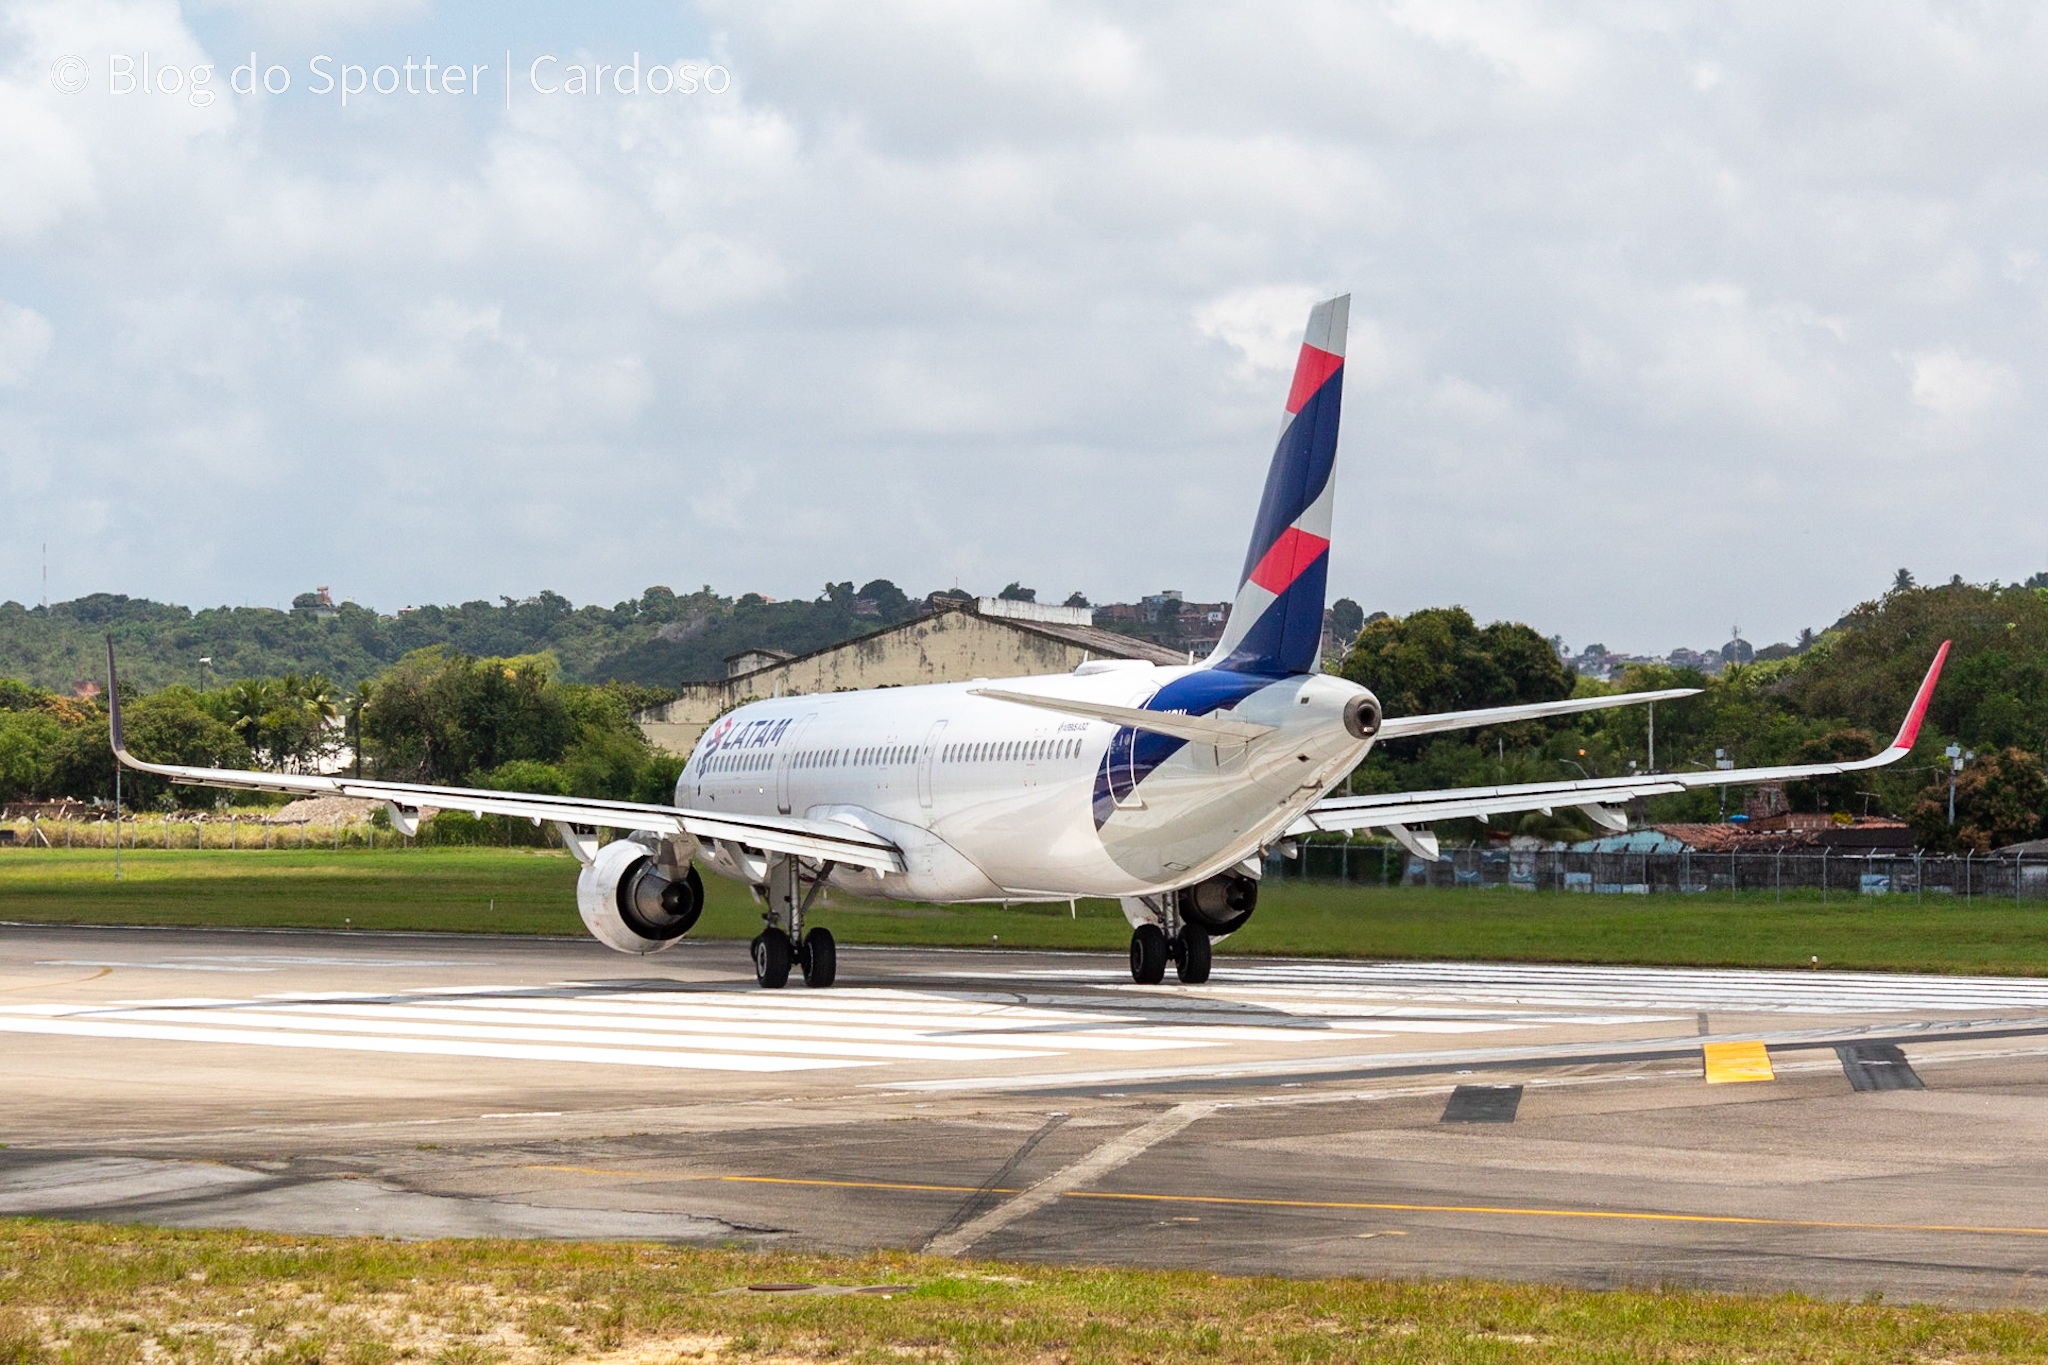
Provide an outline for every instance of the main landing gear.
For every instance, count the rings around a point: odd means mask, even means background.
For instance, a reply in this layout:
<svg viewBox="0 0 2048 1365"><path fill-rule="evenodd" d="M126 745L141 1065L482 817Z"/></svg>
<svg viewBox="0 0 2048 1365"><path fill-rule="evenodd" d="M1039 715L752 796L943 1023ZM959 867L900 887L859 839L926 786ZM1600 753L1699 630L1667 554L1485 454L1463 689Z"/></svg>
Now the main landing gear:
<svg viewBox="0 0 2048 1365"><path fill-rule="evenodd" d="M1180 982L1191 985L1204 984L1211 976L1213 940L1239 931L1256 909L1258 882L1244 874L1232 871L1172 892L1122 898L1122 910L1134 928L1130 948L1130 968L1133 981L1143 985L1163 982L1166 965L1171 961Z"/></svg>
<svg viewBox="0 0 2048 1365"><path fill-rule="evenodd" d="M806 987L829 988L836 979L836 942L829 930L819 926L804 932L803 919L824 888L834 866L829 860L808 876L796 858L777 854L770 859L765 895L764 930L752 940L751 949L758 985L769 990L785 987L793 967L798 969Z"/></svg>
<svg viewBox="0 0 2048 1365"><path fill-rule="evenodd" d="M820 926L809 930L801 942L794 942L781 927L769 926L752 941L751 947L758 985L768 989L779 989L786 984L793 967L799 968L804 985L814 988L830 987L836 979L836 943L830 931Z"/></svg>
<svg viewBox="0 0 2048 1365"><path fill-rule="evenodd" d="M1181 984L1201 985L1209 979L1212 961L1211 936L1199 926L1184 922L1179 924L1170 939L1164 927L1153 923L1140 924L1133 931L1130 947L1130 970L1133 981L1139 984L1158 984L1163 981L1167 964L1171 962Z"/></svg>

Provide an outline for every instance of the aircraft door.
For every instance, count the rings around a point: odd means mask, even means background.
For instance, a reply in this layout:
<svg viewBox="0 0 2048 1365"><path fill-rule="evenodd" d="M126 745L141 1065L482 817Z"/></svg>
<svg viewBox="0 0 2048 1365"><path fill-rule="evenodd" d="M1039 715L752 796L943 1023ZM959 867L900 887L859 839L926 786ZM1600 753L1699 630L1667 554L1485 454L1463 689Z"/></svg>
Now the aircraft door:
<svg viewBox="0 0 2048 1365"><path fill-rule="evenodd" d="M791 814L792 804L791 788L792 782L791 771L800 753L799 744L806 730L815 718L815 712L802 716L791 729L781 749L777 762L776 808L779 814Z"/></svg>
<svg viewBox="0 0 2048 1365"><path fill-rule="evenodd" d="M918 767L918 791L920 808L930 810L934 803L934 768L940 752L942 735L947 726L946 720L936 722L926 736Z"/></svg>
<svg viewBox="0 0 2048 1365"><path fill-rule="evenodd" d="M1137 750L1138 732L1128 727L1120 727L1111 739L1106 761L1110 789L1116 808L1141 809L1146 805L1138 790Z"/></svg>

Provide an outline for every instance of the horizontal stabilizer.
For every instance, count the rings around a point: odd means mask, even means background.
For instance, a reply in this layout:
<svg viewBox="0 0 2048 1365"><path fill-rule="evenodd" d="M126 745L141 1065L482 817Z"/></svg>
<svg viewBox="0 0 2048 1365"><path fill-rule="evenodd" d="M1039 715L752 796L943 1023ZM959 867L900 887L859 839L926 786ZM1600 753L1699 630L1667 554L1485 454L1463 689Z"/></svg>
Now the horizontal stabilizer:
<svg viewBox="0 0 2048 1365"><path fill-rule="evenodd" d="M1381 741L1449 731L1515 723L1554 716L1676 699L1697 695L1702 689L1678 688L1635 693L1587 697L1416 716L1387 718L1376 736Z"/></svg>

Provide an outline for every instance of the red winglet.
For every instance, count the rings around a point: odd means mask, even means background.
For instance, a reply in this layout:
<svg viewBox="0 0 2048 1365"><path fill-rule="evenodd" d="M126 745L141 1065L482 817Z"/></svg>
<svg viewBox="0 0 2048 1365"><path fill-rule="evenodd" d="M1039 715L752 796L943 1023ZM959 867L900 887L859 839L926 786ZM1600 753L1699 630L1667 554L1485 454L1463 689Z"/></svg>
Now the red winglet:
<svg viewBox="0 0 2048 1365"><path fill-rule="evenodd" d="M1918 691L1910 709L1891 747L1895 751L1909 751L1915 744L1941 670L1950 648L1950 641L1943 641Z"/></svg>

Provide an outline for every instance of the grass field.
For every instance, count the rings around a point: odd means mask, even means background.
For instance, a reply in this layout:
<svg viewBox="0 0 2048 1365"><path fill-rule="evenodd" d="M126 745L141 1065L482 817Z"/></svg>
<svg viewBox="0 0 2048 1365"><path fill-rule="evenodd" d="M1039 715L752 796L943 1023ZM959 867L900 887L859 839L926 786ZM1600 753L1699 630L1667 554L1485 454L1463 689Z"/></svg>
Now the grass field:
<svg viewBox="0 0 2048 1365"><path fill-rule="evenodd" d="M954 1262L888 1254L851 1258L690 1250L648 1245L503 1242L420 1243L0 1221L0 1362L13 1365L536 1365L591 1360L617 1365L662 1365L687 1360L861 1361L1632 1362L1968 1362L2040 1359L2048 1350L2048 1321L2022 1308L1985 1312L1652 1290L1588 1291L1479 1282L1233 1279L1194 1272L1072 1269ZM893 1287L889 1293L774 1295L745 1288L767 1282Z"/></svg>
<svg viewBox="0 0 2048 1365"><path fill-rule="evenodd" d="M1255 920L1219 952L1349 957L1784 967L1810 966L1959 973L2048 974L2048 905L1871 898L1774 900L1770 895L1602 896L1518 893L1495 889L1374 888L1291 882L1268 884ZM123 879L115 881L111 853L15 850L0 854L0 921L581 934L573 897L576 866L566 854L539 850L431 849L369 852L140 851L123 854ZM1072 918L1067 906L891 906L838 899L815 914L847 943L1123 950L1129 929L1112 901L1082 901ZM743 886L707 877L707 909L696 936L746 939L759 928L759 911Z"/></svg>

